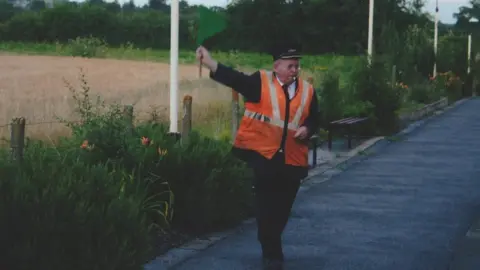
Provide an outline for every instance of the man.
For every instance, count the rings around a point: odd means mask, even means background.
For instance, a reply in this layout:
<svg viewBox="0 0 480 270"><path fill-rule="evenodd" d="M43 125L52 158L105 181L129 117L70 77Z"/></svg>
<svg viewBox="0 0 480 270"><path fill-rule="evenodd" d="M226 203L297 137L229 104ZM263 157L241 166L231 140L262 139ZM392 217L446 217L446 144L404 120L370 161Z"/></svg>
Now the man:
<svg viewBox="0 0 480 270"><path fill-rule="evenodd" d="M282 263L284 259L281 240L282 233L286 225L302 178L308 175L308 140L317 130L318 120L317 99L312 85L298 78L300 67L299 63L301 56L295 48L277 47L273 52L273 72L261 70L248 75L226 66L212 59L207 49L201 46L197 49L196 54L198 60L202 61L202 65L210 70L210 78L231 88L245 97L245 112L235 139L232 152L247 163L253 170L255 177L253 185L257 215L258 239L261 244L265 269L282 269Z"/></svg>

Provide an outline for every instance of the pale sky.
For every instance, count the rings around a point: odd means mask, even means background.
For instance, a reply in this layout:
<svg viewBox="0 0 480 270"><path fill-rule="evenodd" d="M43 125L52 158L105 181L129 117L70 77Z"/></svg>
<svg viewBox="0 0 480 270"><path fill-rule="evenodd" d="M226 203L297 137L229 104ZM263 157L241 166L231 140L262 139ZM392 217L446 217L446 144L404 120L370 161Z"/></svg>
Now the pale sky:
<svg viewBox="0 0 480 270"><path fill-rule="evenodd" d="M459 7L463 5L467 5L470 0L438 0L439 4L439 20L445 23L453 23L456 21L453 17L453 13L458 12ZM228 0L186 0L191 4L202 4L208 6L225 6L228 2ZM433 14L435 11L435 4L436 0L427 0L425 10ZM147 1L145 0L135 0L140 2L141 1ZM363 1L366 3L368 1ZM378 0L376 1L382 1Z"/></svg>
<svg viewBox="0 0 480 270"><path fill-rule="evenodd" d="M469 6L469 0L438 0L439 6L439 20L445 23L453 23L457 21L453 18L453 13L457 13L459 11L459 7L462 6ZM429 12L433 14L434 14L435 10L435 0L427 0L427 3L425 9ZM207 1L216 1L214 0L204 0Z"/></svg>
<svg viewBox="0 0 480 270"><path fill-rule="evenodd" d="M470 0L438 0L439 4L439 18L441 22L448 23L454 23L455 19L453 17L453 13L458 12L459 7L463 5L467 5ZM230 0L186 0L191 4L202 4L206 6L225 6ZM427 0L425 10L433 14L435 10L435 0ZM138 5L142 5L146 4L149 0L133 0ZM119 0L120 3L122 3L130 0ZM368 3L368 0L363 2ZM166 2L170 2L169 0ZM376 1L382 1L378 0ZM368 8L368 6L365 7Z"/></svg>

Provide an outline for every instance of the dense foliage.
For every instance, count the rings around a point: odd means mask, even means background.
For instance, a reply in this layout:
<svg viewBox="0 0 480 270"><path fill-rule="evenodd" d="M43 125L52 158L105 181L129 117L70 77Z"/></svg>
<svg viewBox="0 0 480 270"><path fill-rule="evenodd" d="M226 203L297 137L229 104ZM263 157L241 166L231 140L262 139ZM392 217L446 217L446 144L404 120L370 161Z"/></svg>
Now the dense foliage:
<svg viewBox="0 0 480 270"><path fill-rule="evenodd" d="M332 53L347 55L362 54L366 51L368 11L368 2L355 0L333 1L305 0L245 0L232 2L225 8L215 8L225 14L228 20L228 28L216 40L212 40L209 45L222 50L264 51L276 40L288 33L288 37L302 43L304 51L311 54ZM4 0L0 0L0 40L38 42L51 42L55 41L66 42L71 39L92 35L105 41L112 46L118 46L128 41L140 48L169 49L170 9L165 0L150 0L148 4L142 7L135 6L133 2L127 2L122 5L115 2L104 2L100 0L90 0L83 4L74 1L57 4L52 8L47 8L38 0L31 1L27 10L16 9ZM404 33L412 24L427 25L428 29L433 29L433 25L428 16L420 12L422 5L404 0L385 0L375 2L375 36L382 32L391 21L395 23L391 25L398 33ZM197 17L196 6L190 6L184 1L180 3L180 47L188 49L194 47L195 25ZM375 38L375 47L379 53L383 51L383 41Z"/></svg>
<svg viewBox="0 0 480 270"><path fill-rule="evenodd" d="M228 143L207 138L193 131L188 144L181 144L167 134L167 129L163 124L148 122L132 127L124 116L123 110L117 105L107 106L100 102L94 103L88 93L88 87L84 84L83 91L74 90L81 122L65 122L72 130L72 136L61 140L54 146L30 139L24 151L24 159L20 162L13 162L5 150L1 150L0 161L0 216L2 220L0 239L0 260L2 269L30 269L39 267L43 269L79 269L137 269L155 254L155 247L166 243L169 231L173 229L188 233L202 233L219 230L232 226L250 215L250 173L241 162L231 156Z"/></svg>
<svg viewBox="0 0 480 270"><path fill-rule="evenodd" d="M159 242L168 242L167 235L173 230L196 234L222 229L234 225L251 214L250 188L251 173L243 163L231 156L229 138L218 140L193 132L187 144L182 144L168 134L164 124L152 121L133 126L125 117L121 107L93 102L85 79L81 91L72 89L82 121L78 123L64 122L72 129L72 136L61 140L55 146L30 140L24 151L25 155L23 162L13 162L6 151L0 151L0 215L3 222L0 226L0 269L137 269L155 254ZM471 78L466 73L466 37L442 26L437 58L438 76L431 78L434 60L432 23L428 16L420 12L422 1L386 0L376 2L375 21L375 54L371 64L363 57L347 58L333 56L329 66L316 70L318 58L307 56L305 60L313 76L320 104L321 127L325 128L330 121L348 116L368 116L372 120L364 129L364 133L387 135L399 130L398 116L402 111L436 101L445 96L452 102L469 94ZM151 0L145 7L137 7L131 2L122 5L93 0L85 4L65 3L48 9L43 2L30 1L26 9L15 8L4 0L0 0L0 42L16 41L28 43L51 42L66 47L69 55L89 57L104 57L112 47L165 49L169 47L169 9L164 0ZM366 49L368 8L365 1L277 0L239 0L220 10L228 15L229 29L208 43L210 47L229 51L227 64L245 63L258 68L271 60L263 55L247 56L235 50L263 51L285 32L302 43L304 49L308 54L325 53L363 55ZM194 48L195 7L181 1L180 45L184 49ZM459 16L459 29L465 26L466 8ZM472 70L478 72L477 65Z"/></svg>
<svg viewBox="0 0 480 270"><path fill-rule="evenodd" d="M135 48L168 49L170 44L170 9L165 0L150 0L144 7L136 6L134 2L127 2L121 5L116 2L105 2L101 0L91 0L82 3L63 1L47 8L42 0L27 1L26 9L15 7L5 0L0 0L0 42L15 41L31 43L46 42L50 43L71 44L71 54L80 56L105 55L105 47L131 47ZM232 52L239 51L266 52L275 41L285 39L285 35L301 44L303 51L307 54L363 55L367 48L367 40L368 2L354 0L334 1L306 0L240 0L230 2L226 8L214 8L225 15L228 22L227 29L215 37L207 40L206 45L212 49ZM431 76L434 59L433 46L433 22L431 16L423 11L424 1L418 0L387 0L375 2L374 27L374 53L380 55L390 54L392 64L412 67L412 72L419 72L424 76ZM475 27L464 18L475 16L477 7L472 4L472 8L462 8L458 15L458 22L456 26L439 24L439 36L445 40L439 44L438 71L445 72L450 70L460 75L465 73L466 61L466 31L475 32ZM198 21L197 6L180 1L180 39L179 44L182 49L192 50L196 45L194 41ZM399 76L412 77L410 73L405 71ZM406 52L410 56L405 58Z"/></svg>

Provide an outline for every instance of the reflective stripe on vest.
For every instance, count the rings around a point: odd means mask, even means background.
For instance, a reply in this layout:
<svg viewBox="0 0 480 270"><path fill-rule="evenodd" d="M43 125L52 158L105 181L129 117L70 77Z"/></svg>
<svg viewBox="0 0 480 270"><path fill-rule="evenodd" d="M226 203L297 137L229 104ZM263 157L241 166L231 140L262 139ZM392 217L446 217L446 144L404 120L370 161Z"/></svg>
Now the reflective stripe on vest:
<svg viewBox="0 0 480 270"><path fill-rule="evenodd" d="M284 122L280 116L280 111L277 92L273 79L273 75L272 72L266 72L267 77L269 82L269 89L270 97L272 108L272 118L261 114L257 112L250 111L246 109L243 116L276 126L282 128L284 127ZM300 106L298 108L292 121L288 123L288 129L295 131L299 128L300 123L299 122L304 111L308 99L309 93L309 84L304 82Z"/></svg>

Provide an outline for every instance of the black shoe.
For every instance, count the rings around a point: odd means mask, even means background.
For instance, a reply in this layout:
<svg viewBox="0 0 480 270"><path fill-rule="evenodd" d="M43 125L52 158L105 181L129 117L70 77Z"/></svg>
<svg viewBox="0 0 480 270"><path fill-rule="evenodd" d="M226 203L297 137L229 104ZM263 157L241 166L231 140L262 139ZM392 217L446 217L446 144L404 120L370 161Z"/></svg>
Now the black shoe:
<svg viewBox="0 0 480 270"><path fill-rule="evenodd" d="M263 270L283 270L283 261L278 259L263 259Z"/></svg>

